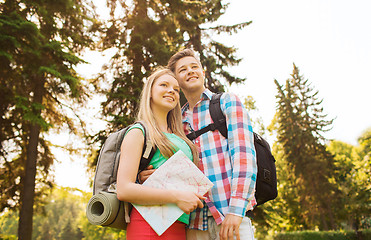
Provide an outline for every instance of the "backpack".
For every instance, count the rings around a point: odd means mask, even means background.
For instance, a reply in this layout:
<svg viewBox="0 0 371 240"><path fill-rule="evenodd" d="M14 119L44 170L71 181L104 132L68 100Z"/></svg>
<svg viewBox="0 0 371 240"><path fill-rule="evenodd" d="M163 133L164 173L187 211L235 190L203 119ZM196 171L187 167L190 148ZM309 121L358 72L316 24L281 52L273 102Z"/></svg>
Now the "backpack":
<svg viewBox="0 0 371 240"><path fill-rule="evenodd" d="M132 125L113 133L108 136L103 145L100 151L96 168L93 186L93 195L87 206L86 212L89 222L95 225L107 226L122 229L126 229L127 222L131 221L129 218L130 204L118 201L116 194L116 186L117 174L121 152L121 144L127 131L133 124ZM145 124L138 122L144 128L144 142L142 156L139 167L138 172L144 170L148 165L155 152L155 148L152 147L152 144L147 137Z"/></svg>
<svg viewBox="0 0 371 240"><path fill-rule="evenodd" d="M256 188L255 197L257 201L257 205L260 205L268 201L276 198L278 193L277 190L277 179L276 172L275 159L271 153L270 147L268 142L259 135L254 132L254 144L256 152L257 164L258 169L257 173ZM213 123L212 123L205 127L196 131L190 133L186 136L191 140L193 140L203 134L209 131L217 130L226 138L228 138L227 133L228 133L227 128L225 115L223 113L220 106L220 98L223 93L218 93L213 95L210 103L209 110Z"/></svg>

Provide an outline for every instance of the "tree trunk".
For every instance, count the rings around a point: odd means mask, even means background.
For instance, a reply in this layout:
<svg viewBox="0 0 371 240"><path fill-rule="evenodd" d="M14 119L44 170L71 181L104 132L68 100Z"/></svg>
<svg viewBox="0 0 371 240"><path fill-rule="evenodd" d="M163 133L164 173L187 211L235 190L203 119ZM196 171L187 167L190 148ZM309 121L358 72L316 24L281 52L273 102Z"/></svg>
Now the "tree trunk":
<svg viewBox="0 0 371 240"><path fill-rule="evenodd" d="M30 123L30 129L27 148L25 172L24 175L23 190L21 196L20 202L21 202L19 219L18 226L18 240L32 240L33 209L35 190L35 184L36 170L38 151L38 146L40 131L40 125L37 123ZM36 80L34 94L35 92L33 103L42 103L42 92L43 88L40 80ZM38 109L34 109L33 114L39 116L42 111Z"/></svg>
<svg viewBox="0 0 371 240"><path fill-rule="evenodd" d="M357 240L363 240L363 237L362 232L359 228L359 220L356 216L354 219L354 226L356 234Z"/></svg>
<svg viewBox="0 0 371 240"><path fill-rule="evenodd" d="M23 187L23 193L21 199L21 206L19 219L18 230L18 236L20 240L32 240L32 226L33 210L35 187L36 165L38 152L37 149L39 137L40 130L40 126L36 124L32 124L30 131L28 147L27 148L27 155L25 173Z"/></svg>
<svg viewBox="0 0 371 240"><path fill-rule="evenodd" d="M331 230L336 230L337 228L335 221L335 220L332 208L331 207L329 204L329 202L326 202L327 211L328 213L329 219L331 226Z"/></svg>

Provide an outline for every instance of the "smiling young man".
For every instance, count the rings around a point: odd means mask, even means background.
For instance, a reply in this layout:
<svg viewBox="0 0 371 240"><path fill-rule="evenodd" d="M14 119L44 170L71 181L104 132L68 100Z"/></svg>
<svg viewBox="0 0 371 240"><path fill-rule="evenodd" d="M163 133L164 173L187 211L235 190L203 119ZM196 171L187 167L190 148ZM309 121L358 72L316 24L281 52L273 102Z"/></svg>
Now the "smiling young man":
<svg viewBox="0 0 371 240"><path fill-rule="evenodd" d="M252 126L247 112L236 95L229 93L224 93L220 99L221 109L226 117L228 132L228 139L224 138L218 131L210 131L193 140L200 150L200 159L199 168L214 184L213 188L207 193L204 208L195 210L191 215L187 236L187 240L214 239L253 239L253 231L250 219L244 215L248 210L252 210L256 203L254 194L257 168ZM200 129L209 125L212 121L209 111L210 101L213 93L204 87L205 73L199 60L192 49L185 49L173 55L168 62L168 66L175 74L179 84L188 102L182 107L182 114L184 129L186 134Z"/></svg>

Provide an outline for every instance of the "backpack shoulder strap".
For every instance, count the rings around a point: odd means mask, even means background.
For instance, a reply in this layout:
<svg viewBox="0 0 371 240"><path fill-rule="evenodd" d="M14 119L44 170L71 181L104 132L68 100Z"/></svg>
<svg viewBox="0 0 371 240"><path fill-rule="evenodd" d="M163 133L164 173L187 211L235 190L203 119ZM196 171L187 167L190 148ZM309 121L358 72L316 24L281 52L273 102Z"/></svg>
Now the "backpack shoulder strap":
<svg viewBox="0 0 371 240"><path fill-rule="evenodd" d="M193 140L200 136L201 135L209 131L213 131L217 129L226 139L228 134L226 123L226 118L221 109L220 103L220 99L223 93L215 93L217 94L213 94L212 98L210 101L209 110L213 123L212 123L205 127L191 133L187 134L188 139Z"/></svg>
<svg viewBox="0 0 371 240"><path fill-rule="evenodd" d="M152 158L156 151L155 145L154 147L152 143L152 142L147 136L147 132L146 125L142 122L138 121L137 123L138 123L143 127L144 131L144 143L143 147L142 156L139 167L139 172L145 169L149 164Z"/></svg>
<svg viewBox="0 0 371 240"><path fill-rule="evenodd" d="M223 94L223 92L218 93L214 94L213 93L212 100L211 98L209 109L211 117L215 125L215 128L226 138L228 138L228 132L226 122L226 118L222 111L220 103L220 99Z"/></svg>

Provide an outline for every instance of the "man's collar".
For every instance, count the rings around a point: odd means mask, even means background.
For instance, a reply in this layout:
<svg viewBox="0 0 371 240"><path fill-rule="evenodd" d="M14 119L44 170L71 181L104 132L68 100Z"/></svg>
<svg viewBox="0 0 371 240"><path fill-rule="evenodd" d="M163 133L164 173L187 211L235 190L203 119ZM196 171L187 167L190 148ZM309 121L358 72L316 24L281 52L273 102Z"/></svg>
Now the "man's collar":
<svg viewBox="0 0 371 240"><path fill-rule="evenodd" d="M201 100L205 99L209 99L209 100L211 99L213 94L209 89L205 88L205 91L201 94L200 98ZM182 110L182 115L187 109L188 111L189 105L189 103L187 102L183 105Z"/></svg>
<svg viewBox="0 0 371 240"><path fill-rule="evenodd" d="M202 97L206 97L207 99L211 99L213 94L210 90L206 88L204 92L202 93Z"/></svg>

